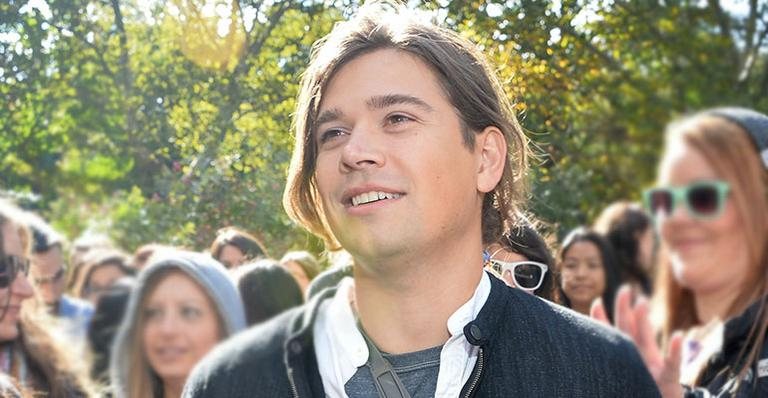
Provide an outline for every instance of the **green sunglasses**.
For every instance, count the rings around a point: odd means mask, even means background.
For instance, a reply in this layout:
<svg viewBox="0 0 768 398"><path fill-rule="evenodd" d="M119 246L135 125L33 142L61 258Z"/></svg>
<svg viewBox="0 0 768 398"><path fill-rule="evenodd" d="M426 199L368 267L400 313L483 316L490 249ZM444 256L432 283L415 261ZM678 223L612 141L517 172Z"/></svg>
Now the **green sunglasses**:
<svg viewBox="0 0 768 398"><path fill-rule="evenodd" d="M684 202L689 213L693 218L703 220L716 218L721 214L725 206L727 196L730 191L730 186L727 182L716 180L711 181L698 181L685 186L671 187L657 187L646 190L643 194L644 205L654 218L658 217L659 213L663 213L668 216L672 214L679 203Z"/></svg>

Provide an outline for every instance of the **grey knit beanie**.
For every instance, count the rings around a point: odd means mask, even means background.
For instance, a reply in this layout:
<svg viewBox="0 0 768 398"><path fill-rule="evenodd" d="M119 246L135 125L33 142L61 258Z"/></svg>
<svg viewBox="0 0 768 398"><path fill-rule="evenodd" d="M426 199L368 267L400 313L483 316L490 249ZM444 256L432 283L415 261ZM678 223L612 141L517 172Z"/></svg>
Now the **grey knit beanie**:
<svg viewBox="0 0 768 398"><path fill-rule="evenodd" d="M763 162L766 168L768 168L768 116L759 112L750 109L737 107L723 107L721 108L715 108L705 111L704 114L719 116L737 124L748 132L756 146Z"/></svg>

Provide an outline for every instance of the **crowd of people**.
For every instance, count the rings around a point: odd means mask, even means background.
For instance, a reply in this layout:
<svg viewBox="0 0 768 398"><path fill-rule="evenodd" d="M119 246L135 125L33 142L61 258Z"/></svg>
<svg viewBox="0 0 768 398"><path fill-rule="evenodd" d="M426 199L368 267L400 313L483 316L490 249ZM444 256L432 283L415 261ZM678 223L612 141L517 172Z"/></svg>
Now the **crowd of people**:
<svg viewBox="0 0 768 398"><path fill-rule="evenodd" d="M121 397L180 396L186 377L196 363L217 343L246 328L303 303L306 282L317 273L319 265L314 256L304 251L287 252L284 260L279 262L266 257L262 245L252 235L234 228L223 228L216 237L213 246L220 249L212 253L193 252L180 248L156 244L141 246L132 257L112 245L107 238L84 237L71 245L39 216L5 201L0 203L0 289L3 308L0 315L4 396L117 396Z"/></svg>
<svg viewBox="0 0 768 398"><path fill-rule="evenodd" d="M292 251L278 257L254 235L230 225L220 230L203 252L149 242L129 255L98 235L82 237L71 243L38 215L1 200L0 206L0 392L3 396L224 397L446 397L561 396L768 397L768 162L768 116L750 109L730 107L701 110L669 123L655 185L642 192L643 203L617 202L607 207L592 224L574 228L560 242L541 234L541 226L525 209L528 142L491 67L472 43L452 32L413 17L402 7L373 2L333 30L316 48L303 79L295 116L296 142L284 195L285 208L292 219L324 240L331 260L320 262L308 251Z"/></svg>

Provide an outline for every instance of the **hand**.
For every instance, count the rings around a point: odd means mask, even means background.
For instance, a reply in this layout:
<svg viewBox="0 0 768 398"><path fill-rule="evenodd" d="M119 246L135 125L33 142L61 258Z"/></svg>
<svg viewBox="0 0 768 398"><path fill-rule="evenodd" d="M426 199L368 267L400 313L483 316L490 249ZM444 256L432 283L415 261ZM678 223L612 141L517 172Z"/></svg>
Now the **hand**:
<svg viewBox="0 0 768 398"><path fill-rule="evenodd" d="M671 337L666 355L662 351L656 341L653 329L648 318L648 300L644 297L639 297L636 304L632 307L632 291L628 285L623 285L619 290L616 296L614 314L614 326L625 334L633 341L662 394L666 398L678 398L683 396L683 390L679 382L680 374L681 352L683 336L681 332L675 332ZM606 311L601 300L596 300L591 307L590 316L597 321L610 326Z"/></svg>

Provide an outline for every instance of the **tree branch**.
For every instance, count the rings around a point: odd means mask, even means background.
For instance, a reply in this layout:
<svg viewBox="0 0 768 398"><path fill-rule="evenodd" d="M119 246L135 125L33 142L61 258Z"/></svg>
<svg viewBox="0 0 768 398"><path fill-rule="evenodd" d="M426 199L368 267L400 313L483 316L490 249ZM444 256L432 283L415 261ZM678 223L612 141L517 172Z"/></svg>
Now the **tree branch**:
<svg viewBox="0 0 768 398"><path fill-rule="evenodd" d="M129 132L134 131L136 126L135 110L130 104L133 92L133 78L129 63L127 36L124 24L122 13L120 7L119 0L111 0L112 8L115 14L115 24L119 40L120 48L119 65L120 71L120 75L124 92L124 96L127 100L128 106L126 110L126 127Z"/></svg>

